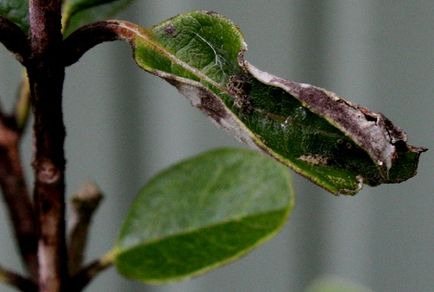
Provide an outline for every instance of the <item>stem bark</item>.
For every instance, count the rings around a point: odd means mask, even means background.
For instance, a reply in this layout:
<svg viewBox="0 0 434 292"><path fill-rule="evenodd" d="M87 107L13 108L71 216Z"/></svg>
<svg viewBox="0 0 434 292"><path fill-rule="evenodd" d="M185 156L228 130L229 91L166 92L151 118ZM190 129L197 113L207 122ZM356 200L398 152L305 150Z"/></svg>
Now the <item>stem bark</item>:
<svg viewBox="0 0 434 292"><path fill-rule="evenodd" d="M62 92L65 70L62 59L61 6L62 0L29 0L30 43L32 54L27 66L31 95L31 100L34 117L34 156L33 165L35 177L34 196L36 213L39 221L38 257L39 269L39 276L38 283L40 292L54 292L65 291L68 277L65 237L65 177L65 163L64 148L65 132L62 109Z"/></svg>
<svg viewBox="0 0 434 292"><path fill-rule="evenodd" d="M10 219L22 258L25 265L32 278L36 279L38 272L38 266L36 254L37 252L37 234L33 209L28 192L21 165L19 150L19 145L20 135L14 125L14 121L0 116L0 186L2 190L3 198L8 209ZM8 119L13 123L8 123Z"/></svg>

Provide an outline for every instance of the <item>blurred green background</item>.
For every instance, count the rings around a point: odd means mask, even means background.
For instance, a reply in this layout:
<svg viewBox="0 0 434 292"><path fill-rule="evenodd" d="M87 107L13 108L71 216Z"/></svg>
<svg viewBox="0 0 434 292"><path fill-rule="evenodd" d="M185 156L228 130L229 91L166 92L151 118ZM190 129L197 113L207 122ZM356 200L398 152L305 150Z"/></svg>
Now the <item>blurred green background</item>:
<svg viewBox="0 0 434 292"><path fill-rule="evenodd" d="M408 133L410 145L430 147L431 151L422 155L419 172L415 178L398 185L386 185L374 188L367 187L355 197L334 197L296 175L297 207L283 232L263 247L237 262L189 282L158 287L145 286L122 279L113 269L101 275L86 291L212 292L229 291L304 291L318 276L331 275L360 284L375 291L434 291L434 155L434 1L329 0L325 1L292 0L186 1L160 0L156 1L137 1L117 18L127 19L145 26L150 26L179 13L198 9L215 10L232 19L243 31L249 47L247 59L261 69L289 79L310 83L332 90L354 102L383 113ZM215 127L183 97L164 82L143 72L134 65L128 45L119 42L100 45L84 56L79 63L68 68L65 83L65 119L67 127L68 193L73 193L86 180L95 180L105 192L106 198L96 217L92 230L88 260L100 255L111 247L123 216L138 189L157 171L185 157L219 146L242 146L230 136ZM21 69L3 47L0 51L0 96L5 107L11 106ZM15 255L4 206L0 210L0 264L20 270L19 258ZM22 149L28 166L31 158L31 137L27 134ZM13 291L1 285L0 291Z"/></svg>

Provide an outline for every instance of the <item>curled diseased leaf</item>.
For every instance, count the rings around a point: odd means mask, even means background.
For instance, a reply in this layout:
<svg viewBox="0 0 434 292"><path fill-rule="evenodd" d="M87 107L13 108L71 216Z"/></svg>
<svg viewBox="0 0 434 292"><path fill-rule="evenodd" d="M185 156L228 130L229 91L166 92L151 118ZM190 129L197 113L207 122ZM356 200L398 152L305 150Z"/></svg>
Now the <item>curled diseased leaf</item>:
<svg viewBox="0 0 434 292"><path fill-rule="evenodd" d="M383 183L395 183L403 181L415 175L420 153L427 149L407 145L407 135L381 114L372 112L360 106L352 104L331 92L311 85L289 81L261 71L243 59L247 48L239 29L229 20L218 14L211 12L198 11L177 16L147 30L126 22L113 22L121 38L127 39L132 45L137 64L145 70L164 79L174 86L191 101L192 105L203 111L217 124L230 132L242 141L268 154L334 194L356 194L364 183L374 186Z"/></svg>

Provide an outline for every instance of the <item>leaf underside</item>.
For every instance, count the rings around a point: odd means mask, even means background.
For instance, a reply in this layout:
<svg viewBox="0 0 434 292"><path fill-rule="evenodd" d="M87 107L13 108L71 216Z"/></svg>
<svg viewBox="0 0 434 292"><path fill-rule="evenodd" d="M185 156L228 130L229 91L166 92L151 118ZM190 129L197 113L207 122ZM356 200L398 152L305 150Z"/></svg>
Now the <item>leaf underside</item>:
<svg viewBox="0 0 434 292"><path fill-rule="evenodd" d="M159 283L189 278L236 259L271 237L282 227L293 206L294 200L289 173L285 167L270 159L256 152L240 149L220 149L190 159L172 167L156 176L142 189L134 202L122 227L116 247L117 252L116 265L118 271L127 277L148 283Z"/></svg>
<svg viewBox="0 0 434 292"><path fill-rule="evenodd" d="M247 47L240 31L231 21L214 12L196 11L172 18L148 30L127 22L117 22L122 36L132 44L136 63L145 70L164 79L173 85L197 107L210 117L217 125L229 131L240 140L268 154L332 193L353 195L359 191L364 183L374 186L383 183L395 183L403 181L415 175L420 153L427 149L406 145L407 135L381 114L351 103L329 91L307 84L289 81L259 70L245 60L244 55Z"/></svg>
<svg viewBox="0 0 434 292"><path fill-rule="evenodd" d="M28 0L0 0L0 16L2 16L13 22L19 26L23 31L27 31L29 26L28 17Z"/></svg>
<svg viewBox="0 0 434 292"><path fill-rule="evenodd" d="M80 26L111 17L123 9L134 0L65 0L62 5L63 12L62 14L63 30L66 37L68 35ZM29 28L28 9L28 0L0 0L0 16L5 17L19 26L23 31L27 32Z"/></svg>
<svg viewBox="0 0 434 292"><path fill-rule="evenodd" d="M65 36L68 35L78 28L84 25L111 17L123 9L134 0L66 0L63 6L63 20L64 28L63 28Z"/></svg>

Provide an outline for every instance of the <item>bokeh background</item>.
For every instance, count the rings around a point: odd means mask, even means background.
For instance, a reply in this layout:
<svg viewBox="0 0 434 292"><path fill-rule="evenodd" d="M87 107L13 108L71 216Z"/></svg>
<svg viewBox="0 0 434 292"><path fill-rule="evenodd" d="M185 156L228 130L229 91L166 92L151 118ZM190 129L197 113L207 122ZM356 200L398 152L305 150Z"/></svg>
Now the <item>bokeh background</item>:
<svg viewBox="0 0 434 292"><path fill-rule="evenodd" d="M137 1L117 18L129 19L144 26L150 26L179 13L199 9L218 11L233 20L243 31L249 47L247 59L261 69L289 79L311 83L331 90L373 110L381 112L408 132L410 144L430 147L431 151L423 153L417 177L398 185L386 185L373 188L367 187L354 197L334 197L294 173L297 196L297 207L282 233L264 246L237 262L188 282L158 287L141 285L121 278L113 269L101 275L86 291L212 292L231 291L303 291L314 280L325 275L331 275L359 283L375 291L434 291L434 97L434 2L429 0L400 1L348 0L309 1L301 0L219 0L160 0L156 1ZM95 219L92 230L88 261L111 248L121 221L138 189L156 172L181 159L220 146L243 146L215 127L183 97L164 82L141 71L134 65L129 47L121 42L100 45L84 56L79 63L68 68L65 83L65 119L67 127L68 194L72 194L86 180L95 180L105 192L106 198ZM11 106L21 69L3 47L0 51L0 96L5 107ZM21 270L13 245L3 205L0 210L0 264ZM31 158L31 137L28 133L21 148L28 166ZM0 291L13 291L5 286L0 286ZM31 177L29 166L26 173Z"/></svg>

